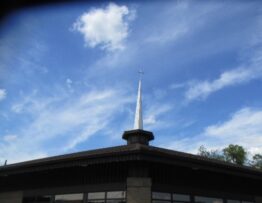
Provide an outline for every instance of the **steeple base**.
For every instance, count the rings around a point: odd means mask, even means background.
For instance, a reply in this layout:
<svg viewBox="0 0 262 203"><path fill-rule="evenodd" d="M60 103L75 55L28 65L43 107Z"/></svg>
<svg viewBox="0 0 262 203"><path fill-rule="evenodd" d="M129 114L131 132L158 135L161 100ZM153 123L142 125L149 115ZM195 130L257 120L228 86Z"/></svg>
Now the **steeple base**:
<svg viewBox="0 0 262 203"><path fill-rule="evenodd" d="M128 146L130 144L140 143L139 144L149 145L149 141L153 140L154 138L154 136L152 132L139 129L134 129L136 130L132 130L126 131L124 132L122 138L127 141Z"/></svg>

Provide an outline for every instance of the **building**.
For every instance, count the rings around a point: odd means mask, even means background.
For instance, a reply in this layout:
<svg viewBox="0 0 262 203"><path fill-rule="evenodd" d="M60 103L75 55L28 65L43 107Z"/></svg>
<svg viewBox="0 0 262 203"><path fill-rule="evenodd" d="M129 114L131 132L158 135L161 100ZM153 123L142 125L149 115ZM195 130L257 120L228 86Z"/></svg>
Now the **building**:
<svg viewBox="0 0 262 203"><path fill-rule="evenodd" d="M127 145L119 146L76 153L52 157L12 164L0 167L0 203L116 203L220 203L262 203L262 171L247 167L237 165L171 150L150 146L149 142L154 139L153 133L148 131L143 130L141 90L141 81L139 81L137 104L134 130L125 131L122 138L127 141Z"/></svg>

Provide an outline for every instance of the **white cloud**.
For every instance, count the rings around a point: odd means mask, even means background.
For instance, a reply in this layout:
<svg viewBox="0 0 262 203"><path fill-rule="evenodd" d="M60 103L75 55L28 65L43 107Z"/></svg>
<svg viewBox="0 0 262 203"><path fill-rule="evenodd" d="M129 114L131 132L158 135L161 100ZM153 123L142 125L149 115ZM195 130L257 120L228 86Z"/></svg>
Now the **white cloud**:
<svg viewBox="0 0 262 203"><path fill-rule="evenodd" d="M112 51L116 50L120 50L124 48L124 41L127 37L129 33L129 22L134 19L134 11L127 8L127 6L119 6L111 2L105 9L99 8L95 8L81 15L77 21L73 24L73 29L83 34L86 45L93 47L99 46L103 49Z"/></svg>
<svg viewBox="0 0 262 203"><path fill-rule="evenodd" d="M172 84L168 87L171 89L177 89L184 88L189 84L185 83L176 83Z"/></svg>
<svg viewBox="0 0 262 203"><path fill-rule="evenodd" d="M259 22L254 24L256 27L253 29L251 37L249 37L249 41L247 42L246 49L242 50L244 57L240 55L239 57L242 62L236 67L230 70L225 71L219 75L216 79L212 80L207 80L197 81L189 83L189 87L185 94L186 99L189 101L199 99L205 99L211 94L224 88L237 85L243 84L255 79L262 78L262 48L261 50L262 41L261 34L262 36L261 21L262 19L260 15L257 20Z"/></svg>
<svg viewBox="0 0 262 203"><path fill-rule="evenodd" d="M218 139L222 139L224 143L233 144L238 144L246 147L249 151L253 153L257 152L262 153L262 110L258 110L250 108L243 108L232 115L230 119L220 124L212 125L205 129L204 134L209 137L213 137Z"/></svg>
<svg viewBox="0 0 262 203"><path fill-rule="evenodd" d="M6 98L6 90L4 89L0 89L0 101Z"/></svg>
<svg viewBox="0 0 262 203"><path fill-rule="evenodd" d="M166 141L160 145L161 147L170 149L174 150L181 151L189 153L196 154L197 152L198 147L202 145L202 144L198 142L194 139L190 138L182 138L184 139L180 139L174 140L176 141L170 140Z"/></svg>
<svg viewBox="0 0 262 203"><path fill-rule="evenodd" d="M242 68L239 68L228 71L223 72L218 78L212 81L207 81L192 82L189 88L186 92L185 96L187 100L204 99L212 93L226 87L241 84L250 81L250 80L262 77L262 71L261 67L250 67L246 68L240 67Z"/></svg>
<svg viewBox="0 0 262 203"><path fill-rule="evenodd" d="M27 159L36 158L49 155L51 149L53 155L55 153L64 153L74 149L77 145L85 141L96 133L101 130L106 131L112 121L116 115L123 113L123 109L126 104L132 102L131 97L121 90L117 89L94 89L77 97L71 97L71 95L65 95L57 93L54 97L40 97L37 92L27 96L16 104L14 106L19 107L12 110L23 115L29 122L24 123L19 130L16 130L17 138L12 140L12 142L5 143L0 141L0 157L8 159L10 163ZM55 148L50 143L57 144ZM48 149L44 147L48 144Z"/></svg>
<svg viewBox="0 0 262 203"><path fill-rule="evenodd" d="M151 104L145 112L144 123L145 127L151 129L158 129L167 127L169 124L167 120L163 120L159 118L169 111L171 111L173 106L173 105L163 103L159 104L160 103L154 103L156 104Z"/></svg>
<svg viewBox="0 0 262 203"><path fill-rule="evenodd" d="M211 125L205 128L202 133L196 136L192 137L188 137L164 144L165 147L172 149L179 150L187 152L196 154L199 147L203 145L209 149L214 150L219 149L219 151L230 144L237 144L242 146L248 151L252 154L258 153L262 153L262 110L260 109L247 108L243 108L233 114L229 119L221 123L217 124Z"/></svg>

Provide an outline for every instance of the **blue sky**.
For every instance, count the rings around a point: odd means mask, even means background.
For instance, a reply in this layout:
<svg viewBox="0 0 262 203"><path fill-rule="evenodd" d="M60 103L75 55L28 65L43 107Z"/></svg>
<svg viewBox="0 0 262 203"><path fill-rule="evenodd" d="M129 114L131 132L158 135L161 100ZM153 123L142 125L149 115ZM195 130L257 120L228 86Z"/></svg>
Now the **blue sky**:
<svg viewBox="0 0 262 203"><path fill-rule="evenodd" d="M204 145L209 149L220 149L232 143L242 145L253 154L262 152L262 5L260 1L173 1L134 2L115 1L117 2L81 3L43 6L17 11L1 22L0 39L0 164L7 158L9 163L79 151L125 144L121 138L123 131L133 127L138 78L138 70L143 69L145 73L142 86L143 91L144 125L146 130L154 131L155 137L153 145L196 154L198 147Z"/></svg>

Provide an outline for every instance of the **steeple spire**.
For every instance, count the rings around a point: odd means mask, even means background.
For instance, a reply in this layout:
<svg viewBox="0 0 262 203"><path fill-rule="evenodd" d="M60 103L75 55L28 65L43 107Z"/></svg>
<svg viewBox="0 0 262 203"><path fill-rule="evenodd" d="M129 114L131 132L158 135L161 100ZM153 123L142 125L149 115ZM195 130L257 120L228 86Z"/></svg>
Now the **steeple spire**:
<svg viewBox="0 0 262 203"><path fill-rule="evenodd" d="M124 131L122 138L127 141L127 143L128 145L133 144L138 144L149 145L149 142L154 139L154 136L152 132L143 130L143 126L142 107L142 89L141 84L142 79L141 79L143 72L141 71L139 71L140 77L138 85L138 91L137 100L135 117L134 128L133 130Z"/></svg>
<svg viewBox="0 0 262 203"><path fill-rule="evenodd" d="M141 81L141 75L140 78L138 86L138 91L137 100L136 109L135 118L134 125L134 129L141 129L142 131L143 127L143 123L142 108L142 98ZM138 72L141 74L143 74L143 72L141 71Z"/></svg>

